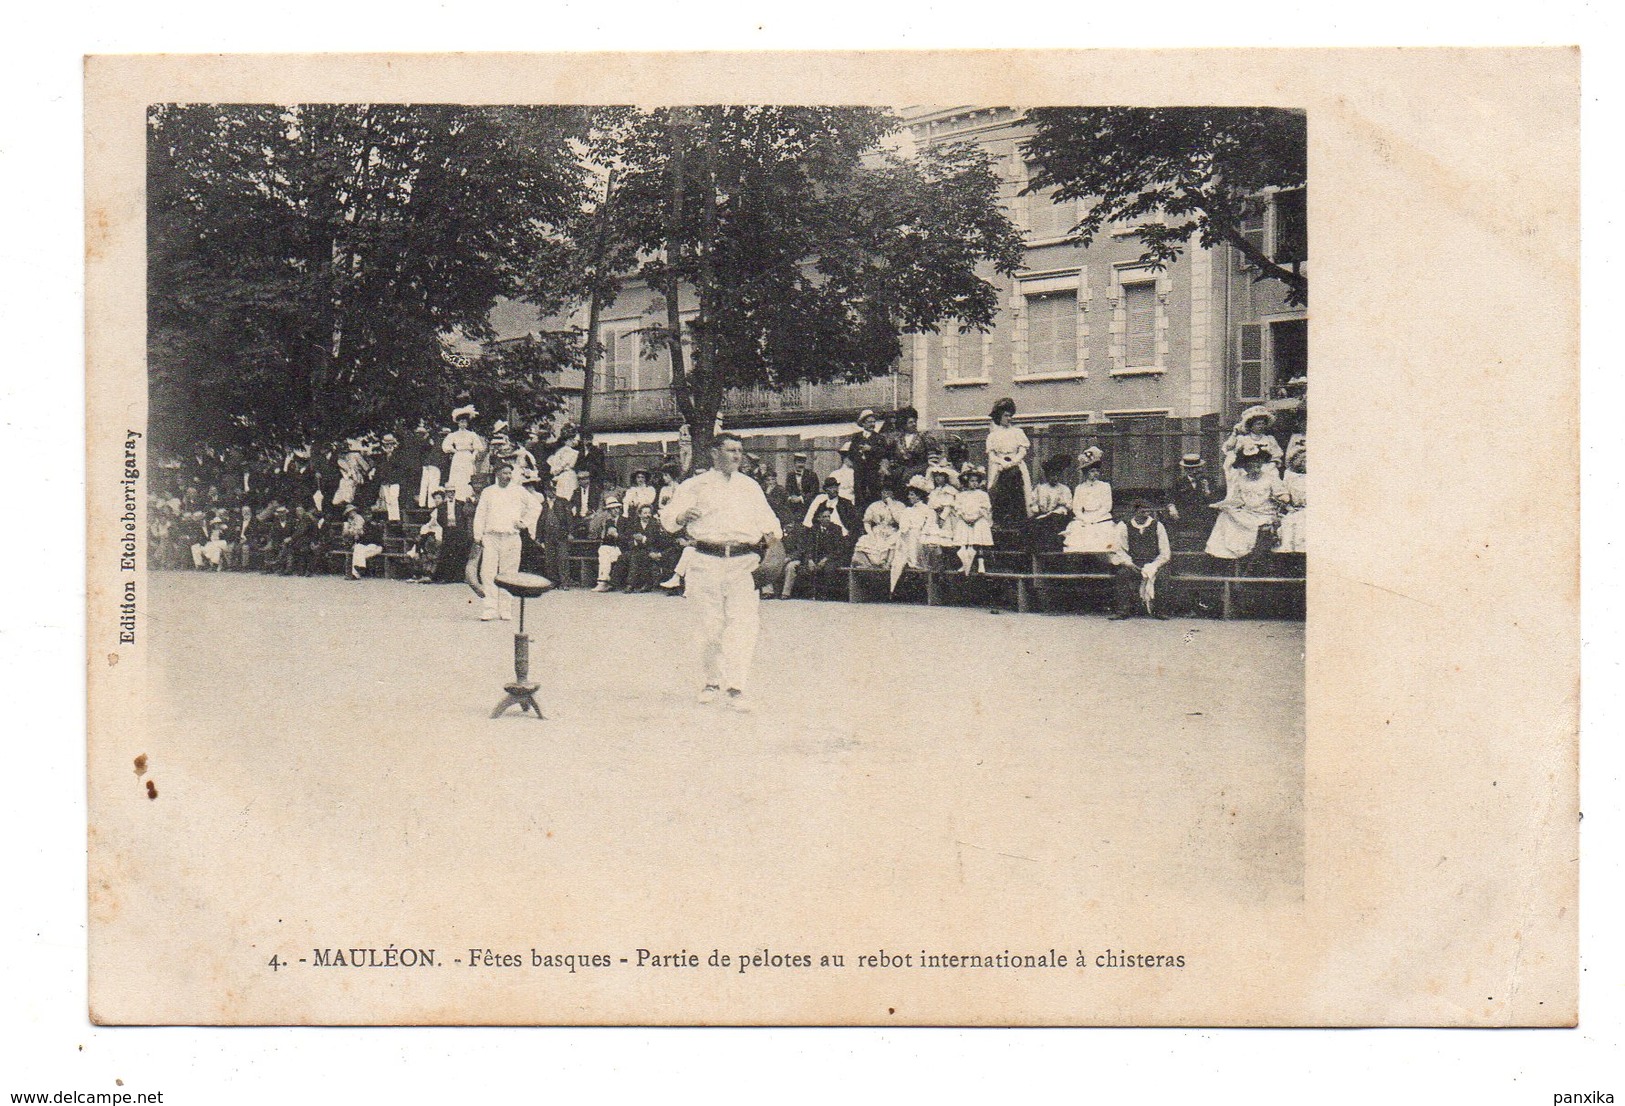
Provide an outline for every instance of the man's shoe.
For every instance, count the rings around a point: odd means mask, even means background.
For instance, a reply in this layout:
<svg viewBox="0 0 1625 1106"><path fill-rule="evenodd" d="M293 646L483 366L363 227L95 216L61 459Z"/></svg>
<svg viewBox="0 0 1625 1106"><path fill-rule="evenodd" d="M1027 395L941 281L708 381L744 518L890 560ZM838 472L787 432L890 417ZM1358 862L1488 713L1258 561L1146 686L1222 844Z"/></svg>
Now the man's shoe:
<svg viewBox="0 0 1625 1106"><path fill-rule="evenodd" d="M730 710L740 713L750 713L753 708L752 703L741 689L729 689L726 698L726 705Z"/></svg>
<svg viewBox="0 0 1625 1106"><path fill-rule="evenodd" d="M1108 620L1113 621L1126 620L1132 617L1131 615L1123 613L1114 613L1109 616Z"/></svg>
<svg viewBox="0 0 1625 1106"><path fill-rule="evenodd" d="M597 593L604 593L612 590L609 584L605 582L599 582L592 590Z"/></svg>
<svg viewBox="0 0 1625 1106"><path fill-rule="evenodd" d="M661 582L659 586L664 589L673 590L681 586L682 582L680 577L674 575L665 581Z"/></svg>
<svg viewBox="0 0 1625 1106"><path fill-rule="evenodd" d="M480 616L480 621L489 621L496 620L497 616L491 612L482 612Z"/></svg>
<svg viewBox="0 0 1625 1106"><path fill-rule="evenodd" d="M700 704L709 704L716 701L721 691L720 685L708 684L702 688L698 695L697 700Z"/></svg>

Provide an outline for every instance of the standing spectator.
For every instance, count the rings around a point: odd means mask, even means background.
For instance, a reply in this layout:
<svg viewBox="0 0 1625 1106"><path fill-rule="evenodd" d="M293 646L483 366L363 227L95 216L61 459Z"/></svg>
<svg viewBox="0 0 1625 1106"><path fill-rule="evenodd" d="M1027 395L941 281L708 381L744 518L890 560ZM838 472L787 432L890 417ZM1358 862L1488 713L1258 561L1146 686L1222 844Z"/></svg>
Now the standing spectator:
<svg viewBox="0 0 1625 1106"><path fill-rule="evenodd" d="M988 492L992 506L992 523L996 532L1017 549L1030 545L1027 532L1032 488L1026 459L1030 451L1030 441L1024 430L1014 425L1016 404L1007 397L997 401L990 413L991 424L986 441Z"/></svg>
<svg viewBox="0 0 1625 1106"><path fill-rule="evenodd" d="M415 428L412 449L419 465L419 471L415 481L416 485L415 503L421 508L433 507L432 495L441 485L441 470L438 460L441 452L434 448L433 436L427 423L421 419Z"/></svg>
<svg viewBox="0 0 1625 1106"><path fill-rule="evenodd" d="M476 460L486 449L485 441L470 428L472 420L478 413L474 405L466 405L453 411L452 416L456 429L446 436L441 445L442 452L450 456L447 482L456 499L467 499L473 496L472 484Z"/></svg>
<svg viewBox="0 0 1625 1106"><path fill-rule="evenodd" d="M336 507L359 502L361 491L371 475L372 467L366 456L363 443L359 439L351 438L346 441L346 448L335 463L339 474L338 484L331 503Z"/></svg>
<svg viewBox="0 0 1625 1106"><path fill-rule="evenodd" d="M1166 619L1155 608L1156 588L1159 574L1171 560L1171 548L1166 530L1146 500L1136 500L1128 522L1116 524L1119 530L1118 547L1110 556L1115 578L1114 588L1115 602L1111 621L1134 617L1142 610L1153 618Z"/></svg>
<svg viewBox="0 0 1625 1106"><path fill-rule="evenodd" d="M912 407L905 406L897 410L887 426L889 443L890 470L894 482L905 483L914 476L925 472L933 442L929 436L921 433L918 426L918 412Z"/></svg>
<svg viewBox="0 0 1625 1106"><path fill-rule="evenodd" d="M658 475L658 485L656 491L655 507L657 516L663 511L666 505L674 495L680 482L680 471L675 464L669 462L661 466Z"/></svg>
<svg viewBox="0 0 1625 1106"><path fill-rule="evenodd" d="M1074 492L1072 505L1073 519L1063 533L1063 551L1075 554L1109 554L1115 551L1118 533L1112 517L1113 498L1110 484L1099 478L1104 456L1099 448L1090 446L1079 455L1080 482Z"/></svg>
<svg viewBox="0 0 1625 1106"><path fill-rule="evenodd" d="M855 473L850 460L851 446L850 442L843 442L838 451L838 465L825 480L833 479L837 483L840 497L855 505Z"/></svg>
<svg viewBox="0 0 1625 1106"><path fill-rule="evenodd" d="M853 473L852 500L860 513L881 496L882 464L886 457L885 443L876 429L877 419L874 411L866 409L857 417L858 431L849 439L847 457Z"/></svg>
<svg viewBox="0 0 1625 1106"><path fill-rule="evenodd" d="M573 496L576 489L573 469L564 468L549 486L544 475L543 482L543 504L540 515L540 537L544 550L544 572L554 583L556 589L564 590L571 586L569 579L569 546L573 523Z"/></svg>
<svg viewBox="0 0 1625 1106"><path fill-rule="evenodd" d="M520 530L533 524L537 509L535 497L513 479L514 468L511 462L497 462L496 482L482 491L473 521L473 540L480 548L479 580L484 593L480 620L511 619L511 598L494 583L499 575L518 571L521 551Z"/></svg>
<svg viewBox="0 0 1625 1106"><path fill-rule="evenodd" d="M377 468L378 500L383 506L389 522L398 524L401 520L401 492L403 487L412 488L421 477L421 465L411 451L402 449L398 437L392 432L386 432L381 439L382 454Z"/></svg>
<svg viewBox="0 0 1625 1106"><path fill-rule="evenodd" d="M1058 552L1062 545L1062 536L1070 520L1073 490L1064 483L1064 477L1069 465L1068 457L1058 455L1047 458L1042 465L1044 480L1034 488L1032 502L1033 515L1032 524L1034 551L1039 552Z"/></svg>
<svg viewBox="0 0 1625 1106"><path fill-rule="evenodd" d="M991 517L992 507L990 498L984 489L985 473L979 467L969 466L961 473L962 488L956 493L954 506L955 526L953 533L953 544L958 547L962 574L970 575L982 558L994 545Z"/></svg>

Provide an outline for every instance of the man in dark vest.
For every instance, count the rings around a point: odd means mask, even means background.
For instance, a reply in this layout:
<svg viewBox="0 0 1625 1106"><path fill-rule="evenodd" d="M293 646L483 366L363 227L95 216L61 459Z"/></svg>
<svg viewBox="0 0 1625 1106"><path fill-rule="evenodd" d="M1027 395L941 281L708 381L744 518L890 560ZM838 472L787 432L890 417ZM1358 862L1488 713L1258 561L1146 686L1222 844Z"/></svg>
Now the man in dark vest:
<svg viewBox="0 0 1625 1106"><path fill-rule="evenodd" d="M1128 521L1118 523L1118 550L1110 556L1115 571L1114 592L1114 609L1110 620L1123 620L1143 613L1157 619L1166 619L1156 609L1158 586L1166 588L1168 574L1162 571L1171 561L1171 548L1166 530L1146 500L1136 500Z"/></svg>

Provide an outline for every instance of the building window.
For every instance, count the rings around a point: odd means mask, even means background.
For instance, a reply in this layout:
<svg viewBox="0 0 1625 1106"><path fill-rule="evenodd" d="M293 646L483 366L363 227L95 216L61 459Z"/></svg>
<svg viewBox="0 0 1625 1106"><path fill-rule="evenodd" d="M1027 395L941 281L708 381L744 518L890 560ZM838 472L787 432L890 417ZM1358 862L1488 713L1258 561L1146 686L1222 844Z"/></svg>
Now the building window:
<svg viewBox="0 0 1625 1106"><path fill-rule="evenodd" d="M1241 218L1240 231L1243 238L1261 254L1267 254L1266 231L1266 201L1259 200L1255 203L1250 201ZM1238 268L1247 269L1251 263L1238 249L1235 254Z"/></svg>
<svg viewBox="0 0 1625 1106"><path fill-rule="evenodd" d="M1072 290L1026 295L1027 335L1027 374L1068 374L1077 372L1077 293Z"/></svg>
<svg viewBox="0 0 1625 1106"><path fill-rule="evenodd" d="M960 375L953 358L947 356L948 335L941 333L927 333L920 336L925 347L925 366L928 380L934 379L955 380Z"/></svg>
<svg viewBox="0 0 1625 1106"><path fill-rule="evenodd" d="M638 386L638 356L641 344L637 323L605 323L600 327L598 340L603 346L603 358L598 364L599 392L628 392Z"/></svg>
<svg viewBox="0 0 1625 1106"><path fill-rule="evenodd" d="M958 378L969 379L987 379L986 348L988 335L980 331L971 330L955 336L956 353L955 362L955 374Z"/></svg>
<svg viewBox="0 0 1625 1106"><path fill-rule="evenodd" d="M1067 237L1078 220L1075 202L1053 202L1054 189L1048 189L1028 196L1028 239L1040 241Z"/></svg>
<svg viewBox="0 0 1625 1106"><path fill-rule="evenodd" d="M1306 188L1277 192L1273 197L1272 207L1274 222L1272 260L1281 265L1291 265L1307 261L1307 223Z"/></svg>
<svg viewBox="0 0 1625 1106"><path fill-rule="evenodd" d="M1125 368L1153 368L1157 366L1156 349L1156 287L1153 281L1123 284L1125 318Z"/></svg>

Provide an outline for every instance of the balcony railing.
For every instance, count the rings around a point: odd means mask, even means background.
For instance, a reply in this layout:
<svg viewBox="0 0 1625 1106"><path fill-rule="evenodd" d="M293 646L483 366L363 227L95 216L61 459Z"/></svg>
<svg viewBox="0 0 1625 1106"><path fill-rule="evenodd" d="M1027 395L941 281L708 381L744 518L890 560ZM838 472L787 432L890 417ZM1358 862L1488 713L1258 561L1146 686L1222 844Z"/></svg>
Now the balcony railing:
<svg viewBox="0 0 1625 1106"><path fill-rule="evenodd" d="M859 383L800 384L781 389L730 389L725 395L721 414L727 424L734 425L754 421L826 416L850 416L867 406L881 412L911 402L912 382L908 374L890 374ZM591 403L591 421L594 429L612 429L618 426L653 425L675 426L680 416L671 388L594 392Z"/></svg>

